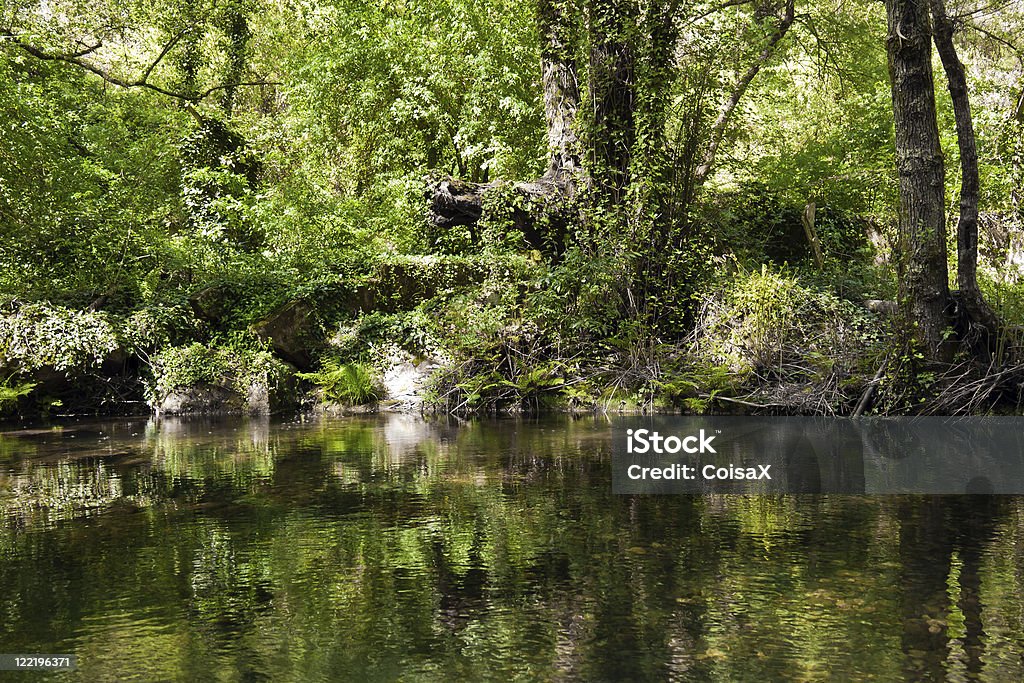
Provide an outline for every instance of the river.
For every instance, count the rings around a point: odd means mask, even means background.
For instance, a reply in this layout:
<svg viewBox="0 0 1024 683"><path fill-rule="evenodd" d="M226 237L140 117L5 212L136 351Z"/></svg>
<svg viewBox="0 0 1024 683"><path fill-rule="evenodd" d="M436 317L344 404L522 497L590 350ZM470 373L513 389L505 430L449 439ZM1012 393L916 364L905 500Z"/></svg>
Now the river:
<svg viewBox="0 0 1024 683"><path fill-rule="evenodd" d="M0 653L76 654L77 670L16 675L17 680L174 681L724 680L1024 680L1024 503L1013 497L625 496L611 493L609 420L595 417L463 421L399 416L290 420L129 420L77 423L0 432Z"/></svg>

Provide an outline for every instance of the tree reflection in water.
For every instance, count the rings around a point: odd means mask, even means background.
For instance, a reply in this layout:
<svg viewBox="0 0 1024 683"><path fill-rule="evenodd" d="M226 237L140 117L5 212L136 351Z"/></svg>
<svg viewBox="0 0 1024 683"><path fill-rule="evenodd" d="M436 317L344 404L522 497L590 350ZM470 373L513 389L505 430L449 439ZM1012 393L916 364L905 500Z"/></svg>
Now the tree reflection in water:
<svg viewBox="0 0 1024 683"><path fill-rule="evenodd" d="M299 422L115 422L3 436L0 442L0 637L9 651L75 652L81 668L63 678L88 681L233 679L374 680L528 679L599 680L955 679L1022 680L1024 506L1013 498L880 498L809 495L769 497L614 496L610 491L608 425L595 419L453 423L380 418Z"/></svg>

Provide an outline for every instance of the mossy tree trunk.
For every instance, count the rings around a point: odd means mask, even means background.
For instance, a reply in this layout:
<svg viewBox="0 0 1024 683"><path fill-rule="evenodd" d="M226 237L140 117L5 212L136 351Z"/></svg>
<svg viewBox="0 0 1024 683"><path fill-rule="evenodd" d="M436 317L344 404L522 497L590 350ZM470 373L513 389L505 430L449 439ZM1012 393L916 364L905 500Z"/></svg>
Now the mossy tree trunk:
<svg viewBox="0 0 1024 683"><path fill-rule="evenodd" d="M427 187L428 222L435 227L446 229L458 226L469 226L476 239L475 226L483 216L485 196L499 188L509 189L518 200L516 205L548 207L568 202L575 194L578 184L584 177L576 122L581 101L578 70L571 34L573 3L567 0L538 0L537 18L541 39L541 77L548 144L548 167L543 176L533 181L513 182L498 180L487 183L475 183L449 177L438 178ZM550 235L543 235L536 229L534 217L517 207L513 212L515 228L523 232L531 246L559 251L561 245L551 245Z"/></svg>
<svg viewBox="0 0 1024 683"><path fill-rule="evenodd" d="M589 63L589 92L592 118L587 129L587 155L590 176L599 190L598 196L612 204L618 204L624 199L623 194L629 184L631 161L636 139L635 103L636 70L634 41L630 40L629 31L637 20L634 3L611 0L594 0L588 4L587 26L590 44Z"/></svg>
<svg viewBox="0 0 1024 683"><path fill-rule="evenodd" d="M616 244L629 240L657 256L673 248L673 225L685 223L686 212L667 185L679 173L666 155L665 124L672 86L679 69L676 52L683 4L677 0L638 2L634 0L537 0L536 16L541 42L541 78L549 155L547 169L540 178L526 182L499 180L483 184L449 177L436 178L427 188L429 224L444 229L466 225L475 239L475 227L484 215L484 202L497 190L510 191L515 205L539 207L542 214L558 213L557 223L589 206L601 221L585 221L579 246L594 254L616 251ZM795 0L783 0L765 16L775 16L763 47L729 90L711 129L693 135L706 135L697 147L704 149L692 188L698 188L708 176L733 113L754 78L775 53L796 19ZM514 228L522 230L529 240L535 218L517 208ZM598 222L612 230L603 235ZM559 236L570 236L563 224ZM573 200L583 194L586 202ZM561 202L564 211L554 209Z"/></svg>
<svg viewBox="0 0 1024 683"><path fill-rule="evenodd" d="M541 63L543 95L549 154L549 163L545 177L574 184L581 170L580 151L576 123L580 103L579 74L569 28L571 8L565 0L538 0L538 20L542 38Z"/></svg>
<svg viewBox="0 0 1024 683"><path fill-rule="evenodd" d="M950 360L951 348L946 342L950 303L948 275L944 197L944 165L937 123L931 55L931 37L927 0L885 0L888 30L887 43L896 139L896 161L899 178L900 209L899 224L899 304L902 315L912 327L912 335L921 345L929 360Z"/></svg>

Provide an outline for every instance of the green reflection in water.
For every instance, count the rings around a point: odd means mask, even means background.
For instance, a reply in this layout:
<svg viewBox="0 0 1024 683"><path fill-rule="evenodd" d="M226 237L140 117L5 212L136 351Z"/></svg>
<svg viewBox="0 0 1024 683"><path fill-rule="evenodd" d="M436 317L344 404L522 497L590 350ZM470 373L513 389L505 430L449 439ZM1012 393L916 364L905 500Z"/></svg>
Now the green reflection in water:
<svg viewBox="0 0 1024 683"><path fill-rule="evenodd" d="M610 495L608 423L597 420L430 422L398 416L286 423L189 421L115 422L6 434L0 440L0 630L4 652L75 652L80 670L51 675L55 680L714 680L939 679L1022 680L1024 643L1024 507L1018 499L880 499L829 496L751 497L624 497Z"/></svg>

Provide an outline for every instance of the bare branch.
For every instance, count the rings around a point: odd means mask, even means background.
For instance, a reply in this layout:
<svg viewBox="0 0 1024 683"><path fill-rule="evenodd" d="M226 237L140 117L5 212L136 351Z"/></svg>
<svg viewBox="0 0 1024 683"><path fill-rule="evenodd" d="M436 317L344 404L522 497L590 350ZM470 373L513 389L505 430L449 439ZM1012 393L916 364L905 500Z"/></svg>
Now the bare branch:
<svg viewBox="0 0 1024 683"><path fill-rule="evenodd" d="M996 0L998 1L978 7L972 10L967 10L955 14L951 14L950 18L957 23L968 17L995 13L1013 4L1015 0Z"/></svg>
<svg viewBox="0 0 1024 683"><path fill-rule="evenodd" d="M245 87L268 86L279 86L284 84L279 81L271 81L259 80L257 81L245 81L219 84L211 87L196 96L196 101L201 101L213 93L231 87Z"/></svg>
<svg viewBox="0 0 1024 683"><path fill-rule="evenodd" d="M90 46L79 39L78 43L84 48L67 56L77 58L86 56L96 51L103 45L102 41L97 41L95 45Z"/></svg>
<svg viewBox="0 0 1024 683"><path fill-rule="evenodd" d="M1004 38L988 30L983 28L972 22L963 22L962 26L970 29L1007 48L1014 54L1020 64L1024 69L1024 49Z"/></svg>
<svg viewBox="0 0 1024 683"><path fill-rule="evenodd" d="M107 82L120 87L129 88L140 87L147 88L168 96L180 99L191 100L195 98L187 95L167 90L143 80L126 80L110 73L96 65L89 62L74 54L51 54L29 43L22 41L17 35L7 34L9 39L27 53L43 61L57 61L72 64L98 76Z"/></svg>
<svg viewBox="0 0 1024 683"><path fill-rule="evenodd" d="M725 2L716 6L705 12L690 19L687 23L687 25L691 25L727 8L746 4L750 4L754 0L728 0Z"/></svg>

